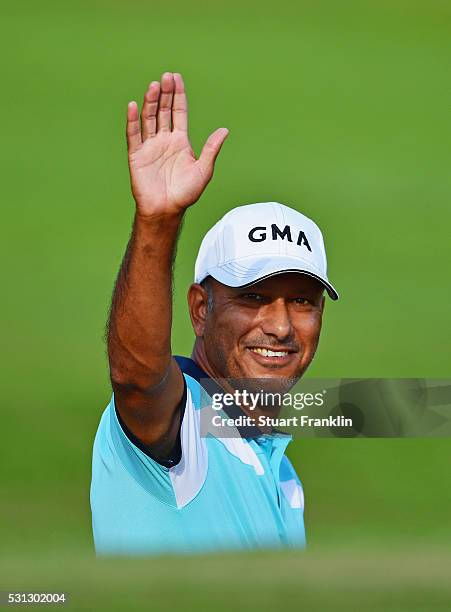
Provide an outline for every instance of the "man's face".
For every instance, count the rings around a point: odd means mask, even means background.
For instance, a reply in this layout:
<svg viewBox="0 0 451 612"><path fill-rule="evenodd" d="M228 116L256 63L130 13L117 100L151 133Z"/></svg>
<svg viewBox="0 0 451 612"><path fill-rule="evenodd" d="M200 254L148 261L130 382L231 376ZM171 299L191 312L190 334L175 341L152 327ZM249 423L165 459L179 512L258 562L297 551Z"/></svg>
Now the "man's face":
<svg viewBox="0 0 451 612"><path fill-rule="evenodd" d="M283 273L259 282L247 288L231 288L209 278L213 301L211 309L196 307L195 301L191 300L191 313L196 334L201 339L209 366L217 378L280 378L297 379L304 373L314 356L319 339L324 305L323 286L319 281L300 273Z"/></svg>

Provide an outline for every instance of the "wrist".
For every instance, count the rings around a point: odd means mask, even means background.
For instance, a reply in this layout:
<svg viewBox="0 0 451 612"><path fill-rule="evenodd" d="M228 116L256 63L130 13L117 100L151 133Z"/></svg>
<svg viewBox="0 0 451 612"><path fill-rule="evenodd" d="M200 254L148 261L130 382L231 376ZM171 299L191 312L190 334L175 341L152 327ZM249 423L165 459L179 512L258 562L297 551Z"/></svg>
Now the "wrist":
<svg viewBox="0 0 451 612"><path fill-rule="evenodd" d="M137 206L135 213L135 222L144 226L152 226L164 224L165 225L179 225L182 221L185 211L186 210L174 211L163 211L148 213L144 213L139 210L139 206Z"/></svg>
<svg viewBox="0 0 451 612"><path fill-rule="evenodd" d="M148 214L143 214L137 210L135 213L133 224L133 233L139 244L145 245L147 250L154 250L161 253L173 250L175 244L183 221L183 211L177 213L173 212L168 212Z"/></svg>

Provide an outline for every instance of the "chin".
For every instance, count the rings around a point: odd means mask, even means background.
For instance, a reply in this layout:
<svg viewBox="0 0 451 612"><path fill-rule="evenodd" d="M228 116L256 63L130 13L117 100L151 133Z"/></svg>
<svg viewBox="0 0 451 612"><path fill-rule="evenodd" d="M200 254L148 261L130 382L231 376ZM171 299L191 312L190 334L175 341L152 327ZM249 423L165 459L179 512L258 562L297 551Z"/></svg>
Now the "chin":
<svg viewBox="0 0 451 612"><path fill-rule="evenodd" d="M247 377L235 382L233 386L240 389L240 390L245 389L250 392L257 393L262 391L268 393L276 393L283 394L289 392L296 383L297 379L283 376L275 377L262 377L254 376L252 377Z"/></svg>
<svg viewBox="0 0 451 612"><path fill-rule="evenodd" d="M233 385L235 387L246 388L248 391L257 392L262 390L267 392L280 393L286 393L297 383L303 372L299 373L299 369L287 368L285 371L279 368L275 369L258 367L250 368L241 367L239 376L231 376L236 379Z"/></svg>

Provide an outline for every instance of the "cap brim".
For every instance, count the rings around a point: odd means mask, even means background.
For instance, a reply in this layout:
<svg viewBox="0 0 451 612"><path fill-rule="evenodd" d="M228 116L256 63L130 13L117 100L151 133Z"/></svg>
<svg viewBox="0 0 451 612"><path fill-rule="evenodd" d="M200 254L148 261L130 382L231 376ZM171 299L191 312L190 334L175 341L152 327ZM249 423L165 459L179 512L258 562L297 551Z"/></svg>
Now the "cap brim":
<svg viewBox="0 0 451 612"><path fill-rule="evenodd" d="M321 274L317 269L308 262L296 258L282 257L280 258L257 258L259 259L248 258L242 259L240 263L237 261L227 263L221 266L217 266L209 270L208 273L219 282L225 285L236 288L249 286L265 279L279 274L292 272L301 273L316 279L323 284L328 294L332 300L338 300L339 295L326 276Z"/></svg>

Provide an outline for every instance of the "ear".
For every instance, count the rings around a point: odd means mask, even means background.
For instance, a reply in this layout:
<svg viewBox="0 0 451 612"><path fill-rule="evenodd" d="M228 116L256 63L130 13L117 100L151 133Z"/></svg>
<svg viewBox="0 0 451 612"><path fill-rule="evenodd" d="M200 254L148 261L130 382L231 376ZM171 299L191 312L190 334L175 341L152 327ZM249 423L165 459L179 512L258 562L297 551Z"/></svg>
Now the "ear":
<svg viewBox="0 0 451 612"><path fill-rule="evenodd" d="M191 321L196 337L202 337L204 333L206 319L208 314L208 292L199 284L195 283L190 286L187 297Z"/></svg>

